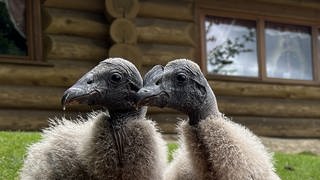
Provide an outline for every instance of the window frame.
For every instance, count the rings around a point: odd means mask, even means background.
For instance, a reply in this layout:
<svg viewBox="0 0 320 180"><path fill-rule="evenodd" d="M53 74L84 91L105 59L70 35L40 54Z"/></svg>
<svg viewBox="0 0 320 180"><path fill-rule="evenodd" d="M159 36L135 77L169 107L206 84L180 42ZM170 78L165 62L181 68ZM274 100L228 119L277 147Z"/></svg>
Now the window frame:
<svg viewBox="0 0 320 180"><path fill-rule="evenodd" d="M228 10L210 9L202 8L198 8L198 17L199 21L198 26L200 33L200 64L201 68L206 76L210 80L217 80L238 81L266 83L290 84L313 85L320 85L320 74L319 69L320 67L319 62L320 52L318 52L319 46L317 39L320 34L320 22L309 20L311 21L302 20L289 17L278 17L267 15L263 15L256 13L244 12L240 12ZM258 77L238 76L232 76L216 74L212 74L208 73L207 68L206 49L205 26L205 22L206 16L214 16L219 17L234 18L244 20L252 20L256 22L257 45ZM266 67L265 46L265 23L266 21L285 24L305 26L309 27L311 31L311 44L312 68L313 80L301 80L291 79L277 78L267 77Z"/></svg>
<svg viewBox="0 0 320 180"><path fill-rule="evenodd" d="M0 63L26 64L35 65L49 65L44 61L43 54L42 36L41 15L41 0L26 0L26 32L27 40L26 38L27 44L27 55L25 56L7 55L1 55L0 53Z"/></svg>

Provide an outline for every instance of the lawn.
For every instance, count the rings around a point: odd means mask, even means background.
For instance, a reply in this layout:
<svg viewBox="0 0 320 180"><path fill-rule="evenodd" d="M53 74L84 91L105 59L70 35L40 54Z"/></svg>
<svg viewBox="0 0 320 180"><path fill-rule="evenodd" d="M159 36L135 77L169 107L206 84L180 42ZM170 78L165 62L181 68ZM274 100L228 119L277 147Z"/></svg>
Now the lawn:
<svg viewBox="0 0 320 180"><path fill-rule="evenodd" d="M28 145L40 139L40 133L24 132L0 132L0 179L10 180L11 179L16 179L18 175L18 172L21 167L26 149ZM320 180L320 157L309 153L291 154L275 153L276 167L278 173L283 180ZM169 159L172 160L171 154L178 146L174 143L168 143L169 151Z"/></svg>

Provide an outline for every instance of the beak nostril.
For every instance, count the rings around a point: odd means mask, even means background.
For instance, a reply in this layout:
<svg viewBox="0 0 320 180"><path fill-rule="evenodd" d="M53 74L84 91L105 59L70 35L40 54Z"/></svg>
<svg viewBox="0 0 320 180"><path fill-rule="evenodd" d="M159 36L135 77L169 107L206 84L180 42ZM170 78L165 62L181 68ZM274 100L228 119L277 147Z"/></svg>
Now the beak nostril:
<svg viewBox="0 0 320 180"><path fill-rule="evenodd" d="M144 89L143 92L148 93L146 92L150 92L148 90Z"/></svg>

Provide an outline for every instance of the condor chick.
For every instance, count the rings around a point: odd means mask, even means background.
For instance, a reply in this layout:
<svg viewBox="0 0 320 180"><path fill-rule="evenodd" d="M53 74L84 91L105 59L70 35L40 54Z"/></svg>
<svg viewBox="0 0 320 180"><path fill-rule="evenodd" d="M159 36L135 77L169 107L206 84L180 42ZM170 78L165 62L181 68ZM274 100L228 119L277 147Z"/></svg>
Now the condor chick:
<svg viewBox="0 0 320 180"><path fill-rule="evenodd" d="M142 79L136 67L130 62L120 58L111 58L103 61L86 74L75 84L65 92L61 102L64 106L74 102L100 106L103 111L95 112L89 115L89 119L77 119L73 122L63 119L62 120L56 119L54 123L49 128L44 131L42 140L29 148L28 153L21 172L21 179L136 179L162 179L163 174L166 163L166 146L153 122L145 118L146 107L137 108L135 104L137 100L137 92L142 86Z"/></svg>
<svg viewBox="0 0 320 180"><path fill-rule="evenodd" d="M231 121L219 112L217 102L215 96L208 83L197 64L185 59L179 59L170 62L164 67L156 66L146 75L144 87L139 90L140 104L163 107L169 107L180 111L188 115L189 119L183 122L179 125L180 139L180 148L176 154L173 161L166 171L165 176L167 180L180 179L205 179L228 180L275 180L279 178L274 171L271 155L267 151L260 141L254 134L244 127Z"/></svg>

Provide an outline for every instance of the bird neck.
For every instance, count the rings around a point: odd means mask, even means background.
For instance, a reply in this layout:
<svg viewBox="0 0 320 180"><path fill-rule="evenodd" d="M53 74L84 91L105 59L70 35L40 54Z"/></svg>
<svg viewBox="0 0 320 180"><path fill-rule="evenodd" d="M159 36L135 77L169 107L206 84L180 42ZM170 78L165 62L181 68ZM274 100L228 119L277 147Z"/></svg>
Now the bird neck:
<svg viewBox="0 0 320 180"><path fill-rule="evenodd" d="M187 112L187 114L189 117L189 124L195 126L193 125L197 125L200 121L205 119L209 116L220 116L221 114L219 111L217 104L216 98L214 94L209 85L208 85L206 89L207 90L207 94L202 104L198 105L191 111Z"/></svg>

